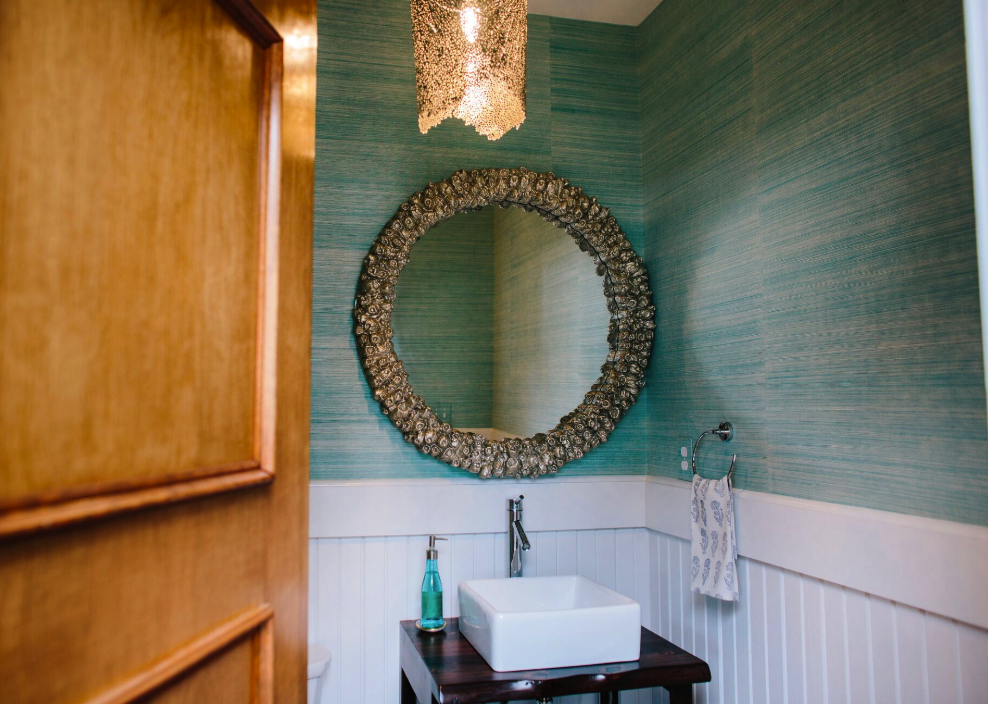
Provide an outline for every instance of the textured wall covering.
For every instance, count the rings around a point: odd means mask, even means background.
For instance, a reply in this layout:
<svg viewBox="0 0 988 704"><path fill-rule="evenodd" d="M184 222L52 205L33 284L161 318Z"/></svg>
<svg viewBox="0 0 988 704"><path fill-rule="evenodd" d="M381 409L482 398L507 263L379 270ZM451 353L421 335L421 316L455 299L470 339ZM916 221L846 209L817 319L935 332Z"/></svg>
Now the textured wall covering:
<svg viewBox="0 0 988 704"><path fill-rule="evenodd" d="M449 475L451 470L416 453L378 412L361 375L350 333L350 307L361 260L380 226L410 193L458 168L522 165L565 175L611 208L650 268L659 328L646 394L604 446L563 472L637 472L648 454L649 472L678 477L678 440L729 417L738 428L732 445L709 445L701 464L720 469L727 448L740 453L736 484L741 487L988 525L985 403L980 346L961 6L960 0L866 0L857 3L750 0L699 4L665 0L638 29L535 16L529 17L528 120L492 144L461 125L447 122L424 136L417 132L408 6L404 0L369 2L320 2L314 316L312 473L317 478Z"/></svg>
<svg viewBox="0 0 988 704"><path fill-rule="evenodd" d="M721 470L727 448L740 454L735 480L740 487L988 525L988 485L984 379L981 355L961 0L863 0L858 2L779 0L707 3L665 0L639 29L646 254L655 290L659 331L650 377L649 470L678 477L678 438L730 418L738 434L731 446L711 444L703 463Z"/></svg>
<svg viewBox="0 0 988 704"><path fill-rule="evenodd" d="M418 133L409 8L407 0L356 1L328 0L319 3L313 336L311 469L313 478L359 478L455 475L454 470L417 452L377 409L360 370L351 332L353 298L362 260L374 238L396 208L413 192L460 169L521 166L563 174L609 207L640 254L642 242L639 123L635 28L597 24L535 16L529 18L527 121L494 143L451 120L423 135ZM565 474L645 472L645 394L603 446L563 469Z"/></svg>
<svg viewBox="0 0 988 704"><path fill-rule="evenodd" d="M532 213L514 208L495 211L494 272L494 428L525 437L553 428L562 416L575 409L600 373L600 367L608 355L607 336L609 317L600 279L590 258L575 246L571 236Z"/></svg>
<svg viewBox="0 0 988 704"><path fill-rule="evenodd" d="M403 270L396 289L397 297L392 315L395 349L405 366L413 387L438 414L456 427L491 428L493 414L494 346L494 211L487 208L481 211L462 213L436 227L415 246L415 254Z"/></svg>

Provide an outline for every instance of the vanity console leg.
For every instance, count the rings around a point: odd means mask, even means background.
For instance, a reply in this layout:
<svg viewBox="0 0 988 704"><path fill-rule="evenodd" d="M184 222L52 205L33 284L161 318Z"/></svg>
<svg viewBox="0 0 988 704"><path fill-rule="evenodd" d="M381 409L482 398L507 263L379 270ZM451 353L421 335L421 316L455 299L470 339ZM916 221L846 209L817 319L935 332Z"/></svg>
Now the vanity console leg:
<svg viewBox="0 0 988 704"><path fill-rule="evenodd" d="M601 692L599 696L599 704L619 704L619 692Z"/></svg>
<svg viewBox="0 0 988 704"><path fill-rule="evenodd" d="M403 669L401 671L400 704L417 704L417 699L414 691Z"/></svg>
<svg viewBox="0 0 988 704"><path fill-rule="evenodd" d="M693 688L691 684L666 687L669 694L670 704L692 704L693 700L692 691Z"/></svg>

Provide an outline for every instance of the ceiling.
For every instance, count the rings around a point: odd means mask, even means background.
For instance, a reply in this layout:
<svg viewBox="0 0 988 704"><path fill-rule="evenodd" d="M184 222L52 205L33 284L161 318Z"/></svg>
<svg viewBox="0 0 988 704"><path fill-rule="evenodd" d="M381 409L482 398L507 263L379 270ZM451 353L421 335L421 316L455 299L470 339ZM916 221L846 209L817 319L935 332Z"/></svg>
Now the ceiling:
<svg viewBox="0 0 988 704"><path fill-rule="evenodd" d="M528 0L528 10L530 14L538 14L590 21L637 26L655 9L661 0Z"/></svg>

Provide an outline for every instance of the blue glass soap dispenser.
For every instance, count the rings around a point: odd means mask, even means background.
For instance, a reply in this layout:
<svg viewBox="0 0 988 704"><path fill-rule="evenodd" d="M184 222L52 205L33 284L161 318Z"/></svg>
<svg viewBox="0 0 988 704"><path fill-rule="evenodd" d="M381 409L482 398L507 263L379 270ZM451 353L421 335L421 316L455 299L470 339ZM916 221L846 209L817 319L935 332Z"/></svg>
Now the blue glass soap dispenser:
<svg viewBox="0 0 988 704"><path fill-rule="evenodd" d="M436 541L448 539L431 535L429 539L429 546L427 551L426 568L422 584L421 599L421 619L417 624L420 629L427 631L440 631L446 626L443 616L443 608L442 585L438 570Z"/></svg>

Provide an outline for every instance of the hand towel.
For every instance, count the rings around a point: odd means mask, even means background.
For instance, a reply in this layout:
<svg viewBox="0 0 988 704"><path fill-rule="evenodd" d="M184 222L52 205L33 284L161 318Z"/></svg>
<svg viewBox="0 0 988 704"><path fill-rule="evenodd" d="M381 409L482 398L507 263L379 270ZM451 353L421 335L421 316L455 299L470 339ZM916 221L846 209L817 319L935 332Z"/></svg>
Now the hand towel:
<svg viewBox="0 0 988 704"><path fill-rule="evenodd" d="M692 549L691 568L691 588L693 592L729 601L739 600L736 541L734 522L734 504L730 478L726 476L716 481L704 479L695 474L692 483L691 515L692 519L691 534Z"/></svg>

